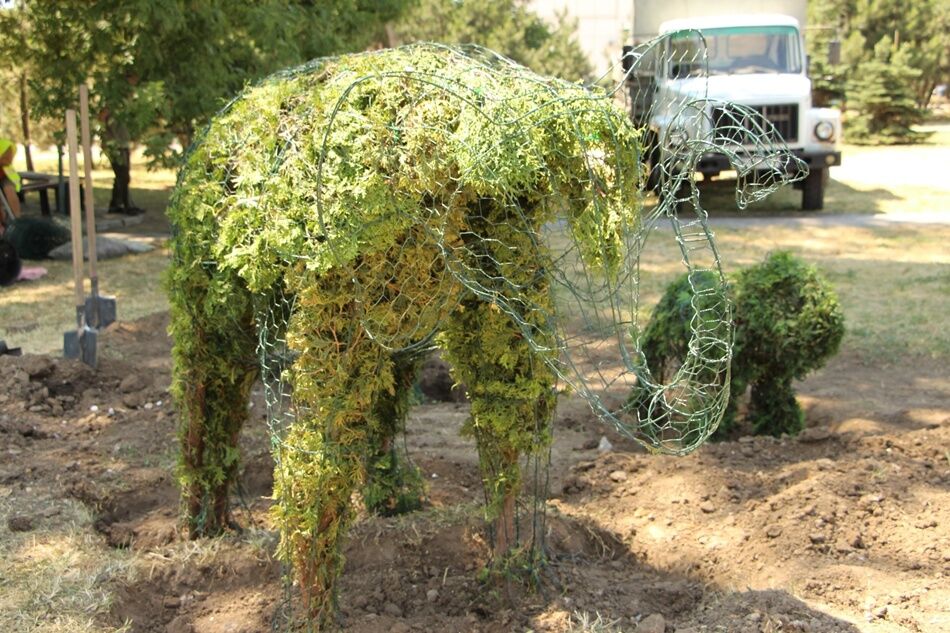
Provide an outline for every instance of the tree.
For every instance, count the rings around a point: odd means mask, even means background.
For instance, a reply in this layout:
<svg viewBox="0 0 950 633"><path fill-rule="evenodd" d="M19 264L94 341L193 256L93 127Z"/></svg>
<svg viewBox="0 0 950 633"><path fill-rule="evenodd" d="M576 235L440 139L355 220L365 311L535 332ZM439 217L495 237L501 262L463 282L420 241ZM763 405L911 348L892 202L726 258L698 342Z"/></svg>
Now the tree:
<svg viewBox="0 0 950 633"><path fill-rule="evenodd" d="M836 65L829 58L830 48L834 40L840 42L840 17L836 11L835 2L824 1L813 1L808 3L808 20L812 30L806 31L806 45L809 62L808 72L812 82L812 91L813 105L821 107L842 107L845 99L845 84L848 67L839 59Z"/></svg>
<svg viewBox="0 0 950 633"><path fill-rule="evenodd" d="M863 36L865 44L864 61L876 56L877 45L885 36L891 40L895 49L902 49L902 60L909 67L919 71L917 76L909 80L914 88L915 99L918 107L925 108L928 104L935 85L950 80L950 5L944 0L916 0L909 2L902 0L873 0L875 1L854 3L856 13L851 21L852 27Z"/></svg>
<svg viewBox="0 0 950 633"><path fill-rule="evenodd" d="M551 75L574 81L588 79L592 69L574 35L576 26L561 15L556 24L549 24L529 9L525 0L422 0L393 27L399 42L430 41L454 44L475 43L499 52L541 74Z"/></svg>
<svg viewBox="0 0 950 633"><path fill-rule="evenodd" d="M91 83L91 109L100 116L99 137L116 175L112 206L120 210L134 208L128 197L128 146L143 141L154 164L173 162L203 124L245 85L277 69L296 64L309 57L363 48L381 33L385 22L396 17L409 0L261 0L252 3L236 0L103 0L93 3L81 0L21 0L14 9L2 12L0 28L13 35L3 43L4 60L21 60L30 78L35 115L59 121L65 109L74 106L79 83Z"/></svg>
<svg viewBox="0 0 950 633"><path fill-rule="evenodd" d="M847 121L849 137L853 142L881 144L911 143L919 140L926 135L913 131L912 126L922 121L923 114L915 99L915 87L923 71L911 67L909 46L898 47L885 35L875 47L874 57L859 64L846 87L853 112Z"/></svg>
<svg viewBox="0 0 950 633"><path fill-rule="evenodd" d="M889 37L895 48L902 50L902 62L919 72L915 77L905 76L905 80L910 82L917 107L925 108L936 85L950 81L950 4L943 0L917 0L910 2L899 0L809 0L809 23L815 28L809 35L808 47L812 62L812 73L818 87L841 93L849 80L858 80L855 72L860 64L874 59L876 45L885 37ZM834 34L843 40L841 65L830 69L824 62L827 43Z"/></svg>

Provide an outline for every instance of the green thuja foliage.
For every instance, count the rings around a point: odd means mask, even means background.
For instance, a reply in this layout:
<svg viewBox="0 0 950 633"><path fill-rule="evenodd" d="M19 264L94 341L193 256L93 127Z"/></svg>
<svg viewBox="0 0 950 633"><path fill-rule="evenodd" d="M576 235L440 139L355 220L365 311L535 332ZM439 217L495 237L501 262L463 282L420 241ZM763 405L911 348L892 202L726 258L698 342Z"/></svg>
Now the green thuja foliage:
<svg viewBox="0 0 950 633"><path fill-rule="evenodd" d="M515 503L524 479L518 459L548 450L555 376L539 349L553 350L553 308L546 274L555 264L538 236L545 225L563 217L587 269L609 279L617 274L625 248L622 226L637 222L640 134L611 99L574 84L539 76L488 52L424 45L318 61L270 78L247 90L214 120L188 156L168 213L175 226L168 283L175 341L173 387L180 408L181 480L185 518L194 533L215 533L227 523L227 492L238 462L237 435L247 415L247 394L269 345L278 345L285 365L264 372L288 385L292 424L274 437L275 471L273 518L281 534L278 556L292 564L308 615L325 624L332 613L335 579L343 565L342 539L353 516L350 497L361 490L369 506L388 513L417 503L422 489L413 469L401 468L392 442L404 423L416 362L411 354L434 336L453 363L457 378L469 386L472 411L466 431L477 443L497 553L519 548ZM280 323L260 334L259 323Z"/></svg>
<svg viewBox="0 0 950 633"><path fill-rule="evenodd" d="M726 436L736 423L737 401L751 384L751 397L748 416L755 433L775 435L797 433L804 427L803 413L796 401L792 382L819 368L837 351L844 333L843 317L836 293L828 282L816 269L787 252L771 254L764 262L741 271L733 277L727 292L734 304L735 341L731 366L730 401L717 433L720 438ZM690 280L685 274L670 284L657 306L641 340L641 347L649 366L665 379L670 376L678 359L685 355L692 330L702 318L702 302L696 303L694 291L716 287L717 278L710 273L701 273Z"/></svg>
<svg viewBox="0 0 950 633"><path fill-rule="evenodd" d="M367 482L363 490L363 499L368 510L384 516L391 516L419 509L425 497L425 489L421 471L401 456L395 441L400 434L404 433L411 402L415 380L423 359L422 354L397 354L393 357L394 391L378 393L371 412L373 423L381 429L381 433L373 440L367 460Z"/></svg>
<svg viewBox="0 0 950 633"><path fill-rule="evenodd" d="M736 336L734 373L735 379L752 385L749 417L757 433L776 435L801 431L804 423L803 413L795 399L792 381L802 379L810 372L819 368L837 352L844 333L844 320L838 298L832 286L816 269L787 252L777 252L768 257L764 263L741 271L735 277L735 314Z"/></svg>

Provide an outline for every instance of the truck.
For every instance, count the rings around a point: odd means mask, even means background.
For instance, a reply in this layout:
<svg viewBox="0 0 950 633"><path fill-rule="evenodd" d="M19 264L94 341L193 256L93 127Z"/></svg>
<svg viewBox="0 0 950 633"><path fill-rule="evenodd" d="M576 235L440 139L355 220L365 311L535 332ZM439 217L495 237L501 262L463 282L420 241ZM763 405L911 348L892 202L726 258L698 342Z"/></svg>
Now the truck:
<svg viewBox="0 0 950 633"><path fill-rule="evenodd" d="M624 46L624 67L630 92L631 117L649 131L650 147L649 159L654 176L672 146L686 138L708 135L713 138L736 137L736 126L756 127L755 117L730 115L733 104L747 107L740 112L754 111L774 128L773 139L784 144L809 167L807 176L796 184L802 191L802 210L821 210L830 167L840 165L841 115L837 109L813 107L803 35L807 0L633 0L633 44ZM712 152L700 155L695 168L708 180L732 168L726 156ZM691 125L676 127L677 111L689 100L706 109ZM634 46L661 37L650 49L651 53L632 66Z"/></svg>

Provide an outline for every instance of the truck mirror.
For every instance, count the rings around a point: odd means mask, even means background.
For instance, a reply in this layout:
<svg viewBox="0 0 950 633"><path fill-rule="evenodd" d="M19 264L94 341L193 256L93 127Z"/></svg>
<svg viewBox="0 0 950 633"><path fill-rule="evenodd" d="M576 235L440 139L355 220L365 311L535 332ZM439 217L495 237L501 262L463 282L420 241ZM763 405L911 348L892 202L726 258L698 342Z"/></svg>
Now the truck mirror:
<svg viewBox="0 0 950 633"><path fill-rule="evenodd" d="M633 66L633 54L632 56L633 46L631 45L622 45L622 57L621 62L623 71L625 75L629 73Z"/></svg>
<svg viewBox="0 0 950 633"><path fill-rule="evenodd" d="M828 49L828 63L831 65L839 65L841 62L841 41L837 39L834 39L829 42Z"/></svg>

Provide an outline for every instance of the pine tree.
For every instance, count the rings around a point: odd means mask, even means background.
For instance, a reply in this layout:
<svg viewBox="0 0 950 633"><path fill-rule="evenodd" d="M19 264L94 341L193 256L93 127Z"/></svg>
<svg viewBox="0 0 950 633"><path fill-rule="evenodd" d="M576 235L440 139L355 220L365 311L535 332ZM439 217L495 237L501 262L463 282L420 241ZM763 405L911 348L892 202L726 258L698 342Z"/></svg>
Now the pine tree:
<svg viewBox="0 0 950 633"><path fill-rule="evenodd" d="M850 112L845 124L848 141L861 144L894 144L919 142L924 135L913 130L912 126L922 121L923 113L917 105L915 87L922 72L910 66L906 47L896 47L889 37L884 36L875 46L873 57L859 64L847 85Z"/></svg>

